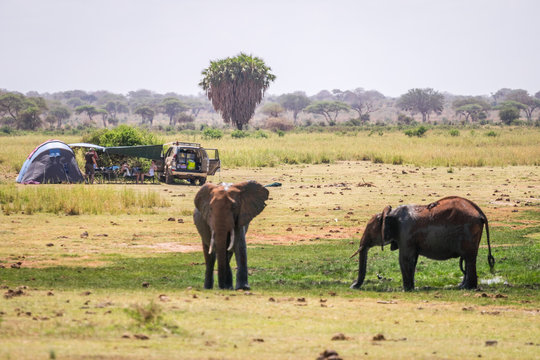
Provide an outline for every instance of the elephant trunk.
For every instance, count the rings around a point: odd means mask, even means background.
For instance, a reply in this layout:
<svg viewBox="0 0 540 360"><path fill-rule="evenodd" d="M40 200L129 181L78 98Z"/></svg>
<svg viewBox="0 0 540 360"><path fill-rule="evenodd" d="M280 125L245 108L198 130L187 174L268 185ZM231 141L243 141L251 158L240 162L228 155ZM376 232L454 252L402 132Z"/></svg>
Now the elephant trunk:
<svg viewBox="0 0 540 360"><path fill-rule="evenodd" d="M351 288L358 289L363 283L365 278L367 265L367 256L369 248L367 247L360 247L359 252L359 264L358 277L356 281L351 285Z"/></svg>

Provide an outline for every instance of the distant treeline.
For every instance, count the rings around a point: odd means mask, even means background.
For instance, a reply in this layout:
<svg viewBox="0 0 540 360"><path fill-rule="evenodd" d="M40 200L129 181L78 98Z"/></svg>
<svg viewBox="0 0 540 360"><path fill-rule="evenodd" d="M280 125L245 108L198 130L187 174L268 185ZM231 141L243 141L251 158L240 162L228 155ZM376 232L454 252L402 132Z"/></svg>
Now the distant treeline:
<svg viewBox="0 0 540 360"><path fill-rule="evenodd" d="M371 123L384 124L395 123L408 125L416 122L454 124L477 123L497 123L510 124L518 122L540 125L540 91L533 95L522 89L503 88L488 96L462 96L439 92L430 88L410 90L398 98L387 97L378 91L359 88L354 90L324 90L310 97L302 91L280 95L267 95L259 107L251 124L257 127L285 130L298 126L333 126L339 123L356 126ZM221 126L221 120L204 94L188 96L171 93L161 94L146 90L131 91L126 95L102 91L89 92L78 90L49 93L40 93L33 91L23 94L0 89L0 129L5 132L12 130L64 129L94 127L113 127L122 122L145 127L166 129L179 128L195 129L196 123Z"/></svg>

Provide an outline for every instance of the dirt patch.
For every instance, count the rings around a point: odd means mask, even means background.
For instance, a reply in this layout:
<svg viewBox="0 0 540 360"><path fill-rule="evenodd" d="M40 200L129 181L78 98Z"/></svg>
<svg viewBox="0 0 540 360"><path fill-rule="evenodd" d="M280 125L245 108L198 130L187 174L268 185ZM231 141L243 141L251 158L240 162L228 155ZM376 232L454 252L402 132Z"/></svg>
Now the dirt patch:
<svg viewBox="0 0 540 360"><path fill-rule="evenodd" d="M130 247L135 248L143 248L152 249L156 253L179 252L181 253L196 252L202 251L202 245L186 244L182 244L171 242L167 242L165 243L160 243L144 245L137 245L121 244L121 245Z"/></svg>
<svg viewBox="0 0 540 360"><path fill-rule="evenodd" d="M42 260L28 260L28 258L23 261L21 267L28 268L45 268L61 266L83 266L93 268L95 268L104 266L108 263L104 261L99 261L87 256L72 258L66 258L51 260L52 259Z"/></svg>
<svg viewBox="0 0 540 360"><path fill-rule="evenodd" d="M262 244L285 245L289 245L306 242L335 239L351 239L356 237L360 238L356 228L328 227L324 227L321 229L311 229L307 231L303 229L293 229L283 234L266 234L255 232L248 232L246 236L247 242L249 244ZM294 232L298 230L298 234Z"/></svg>

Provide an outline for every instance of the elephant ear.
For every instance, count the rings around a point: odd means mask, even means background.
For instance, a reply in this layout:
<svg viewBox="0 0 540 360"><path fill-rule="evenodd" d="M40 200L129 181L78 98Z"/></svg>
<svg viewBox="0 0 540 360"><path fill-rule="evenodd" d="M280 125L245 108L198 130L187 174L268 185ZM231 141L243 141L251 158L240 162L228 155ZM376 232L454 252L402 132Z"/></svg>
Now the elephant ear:
<svg viewBox="0 0 540 360"><path fill-rule="evenodd" d="M202 186L196 195L194 200L195 206L201 213L205 221L209 222L210 208L210 201L212 197L211 193L218 185L208 183Z"/></svg>
<svg viewBox="0 0 540 360"><path fill-rule="evenodd" d="M382 225L381 230L382 234L382 245L386 241L392 240L397 238L399 225L397 218L391 214L391 210L392 210L391 206L387 206L382 213Z"/></svg>
<svg viewBox="0 0 540 360"><path fill-rule="evenodd" d="M229 194L236 201L236 206L237 226L243 226L248 225L251 220L263 211L266 205L265 202L268 198L270 192L263 186L255 181L247 181L232 185L229 190Z"/></svg>

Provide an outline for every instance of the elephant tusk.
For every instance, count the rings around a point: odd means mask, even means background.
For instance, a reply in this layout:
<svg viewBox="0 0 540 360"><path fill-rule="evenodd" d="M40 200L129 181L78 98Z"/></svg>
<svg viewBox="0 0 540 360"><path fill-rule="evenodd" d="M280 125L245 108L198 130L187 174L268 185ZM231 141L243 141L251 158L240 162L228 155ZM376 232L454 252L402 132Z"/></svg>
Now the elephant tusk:
<svg viewBox="0 0 540 360"><path fill-rule="evenodd" d="M211 254L213 251L213 249L215 241L214 236L215 234L213 230L212 231L211 240L208 252L208 254Z"/></svg>
<svg viewBox="0 0 540 360"><path fill-rule="evenodd" d="M230 240L230 244L227 250L227 251L231 251L234 245L235 232L234 229L232 229L231 234Z"/></svg>
<svg viewBox="0 0 540 360"><path fill-rule="evenodd" d="M358 254L362 249L363 248L362 246L360 247L359 248L355 253L350 256L350 258L352 258Z"/></svg>

